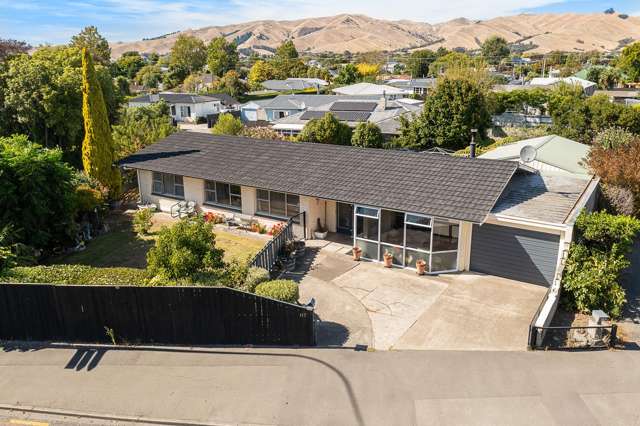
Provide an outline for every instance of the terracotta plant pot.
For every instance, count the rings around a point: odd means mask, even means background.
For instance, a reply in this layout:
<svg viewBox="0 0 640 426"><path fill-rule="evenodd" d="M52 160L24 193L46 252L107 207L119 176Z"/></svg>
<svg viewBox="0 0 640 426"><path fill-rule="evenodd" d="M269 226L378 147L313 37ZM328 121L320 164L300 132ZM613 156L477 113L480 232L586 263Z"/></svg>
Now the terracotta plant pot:
<svg viewBox="0 0 640 426"><path fill-rule="evenodd" d="M424 260L420 259L416 262L416 271L418 275L424 275L425 273L426 267L426 263Z"/></svg>
<svg viewBox="0 0 640 426"><path fill-rule="evenodd" d="M354 246L352 250L353 259L354 261L358 261L361 259L362 249L356 246Z"/></svg>
<svg viewBox="0 0 640 426"><path fill-rule="evenodd" d="M392 267L393 255L389 253L385 253L383 256L384 260L384 267L389 268L391 268Z"/></svg>

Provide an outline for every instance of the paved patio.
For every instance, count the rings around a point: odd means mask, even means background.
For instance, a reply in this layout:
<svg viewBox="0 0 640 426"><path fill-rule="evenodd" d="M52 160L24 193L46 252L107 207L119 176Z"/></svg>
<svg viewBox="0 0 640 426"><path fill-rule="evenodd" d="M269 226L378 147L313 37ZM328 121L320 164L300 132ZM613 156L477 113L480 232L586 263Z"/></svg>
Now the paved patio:
<svg viewBox="0 0 640 426"><path fill-rule="evenodd" d="M380 350L399 349L485 350L526 350L529 323L546 291L543 287L487 275L471 273L445 274L438 276L417 276L413 270L396 268L387 269L378 263L351 260L349 245L333 242L308 240L307 264L297 272L289 273L287 278L293 278L300 282L301 301L306 302L312 297L317 301L317 313L321 321L318 332L318 344L353 346L357 344L366 345Z"/></svg>

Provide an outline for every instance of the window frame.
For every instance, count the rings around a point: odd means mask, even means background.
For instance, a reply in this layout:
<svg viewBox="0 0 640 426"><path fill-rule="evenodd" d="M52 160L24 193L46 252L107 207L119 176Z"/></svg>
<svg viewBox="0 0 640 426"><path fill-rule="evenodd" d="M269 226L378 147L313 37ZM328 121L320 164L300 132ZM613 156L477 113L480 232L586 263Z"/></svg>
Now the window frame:
<svg viewBox="0 0 640 426"><path fill-rule="evenodd" d="M260 188L256 188L256 215L282 220L287 220L296 215L300 214L300 195L286 192L269 190ZM272 214L271 201L271 194L273 193L284 194L284 200L285 216ZM260 201L267 202L269 207L268 211L264 211L259 208ZM289 208L290 206L297 206L297 211L290 215ZM289 197L297 197L297 203L289 203ZM260 197L260 192L262 191L266 192L268 199ZM294 223L299 223L299 217L294 219Z"/></svg>
<svg viewBox="0 0 640 426"><path fill-rule="evenodd" d="M242 193L241 185L238 185L220 181L208 180L204 180L204 199L203 203L206 205L228 209L236 211L242 211ZM223 203L218 201L218 186L223 186L227 186L227 190L229 195L229 203ZM240 205L236 207L233 203L233 199L240 199ZM235 186L241 191L237 193L232 192L231 187ZM208 194L213 194L213 201L208 199ZM213 184L213 188L208 188L208 184Z"/></svg>
<svg viewBox="0 0 640 426"><path fill-rule="evenodd" d="M180 175L154 171L152 174L152 195L172 198L184 200L185 199L184 190L184 176ZM172 180L172 191L170 192L167 191L167 179L170 177ZM162 190L158 191L156 189L156 184L160 184ZM176 188L180 188L180 191L176 191ZM180 183L177 182L179 177Z"/></svg>

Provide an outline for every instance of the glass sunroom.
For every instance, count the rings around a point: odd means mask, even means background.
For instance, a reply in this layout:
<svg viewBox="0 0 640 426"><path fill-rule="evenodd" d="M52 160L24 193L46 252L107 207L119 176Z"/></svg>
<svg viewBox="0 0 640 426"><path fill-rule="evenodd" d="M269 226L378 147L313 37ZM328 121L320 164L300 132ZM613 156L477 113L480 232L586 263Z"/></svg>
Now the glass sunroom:
<svg viewBox="0 0 640 426"><path fill-rule="evenodd" d="M452 272L457 270L459 234L460 226L459 222L417 214L383 209L365 206L356 206L354 210L354 245L362 249L362 258L381 262L385 253L391 253L393 257L393 264L402 267L415 267L417 260L422 259L427 263L427 271L434 273L445 272Z"/></svg>

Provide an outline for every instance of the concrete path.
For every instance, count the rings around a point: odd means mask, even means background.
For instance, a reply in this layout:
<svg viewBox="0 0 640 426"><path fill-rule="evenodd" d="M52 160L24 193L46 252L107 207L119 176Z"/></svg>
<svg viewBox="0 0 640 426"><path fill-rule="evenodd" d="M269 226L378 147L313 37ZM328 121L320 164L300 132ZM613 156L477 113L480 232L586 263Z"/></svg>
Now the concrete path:
<svg viewBox="0 0 640 426"><path fill-rule="evenodd" d="M5 346L0 349L0 407L18 406L106 417L86 418L77 424L113 424L113 418L124 418L116 424L126 424L127 419L135 418L142 425L148 418L178 424L290 425L514 425L637 425L640 418L640 357L635 352L488 352L412 351L359 352L343 349L286 350L280 349L186 349L172 348L97 350L44 347L28 350ZM20 412L0 410L0 420L20 418ZM47 420L47 414L40 414L40 419Z"/></svg>

